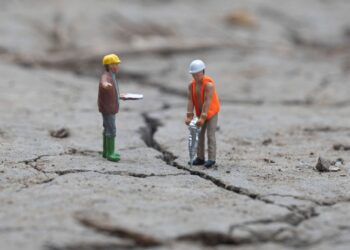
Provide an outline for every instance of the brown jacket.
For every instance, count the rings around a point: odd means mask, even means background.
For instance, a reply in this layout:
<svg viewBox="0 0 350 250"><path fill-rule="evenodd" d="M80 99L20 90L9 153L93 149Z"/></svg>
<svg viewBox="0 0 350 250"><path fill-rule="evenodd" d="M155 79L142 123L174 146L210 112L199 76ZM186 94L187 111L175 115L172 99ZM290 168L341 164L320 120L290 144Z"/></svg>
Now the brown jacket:
<svg viewBox="0 0 350 250"><path fill-rule="evenodd" d="M119 109L116 90L112 76L113 75L109 72L104 72L101 77L100 80L99 85L98 100L98 104L99 112L103 113L104 114L114 114L118 113ZM110 88L106 89L102 87L102 82L107 82L113 84L112 88Z"/></svg>

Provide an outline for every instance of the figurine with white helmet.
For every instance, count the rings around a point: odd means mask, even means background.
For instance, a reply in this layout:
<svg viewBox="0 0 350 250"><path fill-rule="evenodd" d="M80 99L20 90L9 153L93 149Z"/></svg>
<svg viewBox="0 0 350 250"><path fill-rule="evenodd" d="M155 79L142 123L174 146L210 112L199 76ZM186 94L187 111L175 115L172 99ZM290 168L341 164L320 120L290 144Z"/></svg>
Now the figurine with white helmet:
<svg viewBox="0 0 350 250"><path fill-rule="evenodd" d="M201 128L199 138L196 159L189 163L192 165L203 165L208 168L213 167L216 163L216 139L215 135L218 121L218 114L220 110L220 103L216 91L213 79L205 74L205 69L206 67L203 61L198 59L191 62L189 69L189 73L192 74L193 79L188 88L188 95L187 112L185 121L186 125L189 125L194 117L194 111L195 109L195 114L198 119L196 125ZM205 162L205 134L207 134L208 146L208 160Z"/></svg>

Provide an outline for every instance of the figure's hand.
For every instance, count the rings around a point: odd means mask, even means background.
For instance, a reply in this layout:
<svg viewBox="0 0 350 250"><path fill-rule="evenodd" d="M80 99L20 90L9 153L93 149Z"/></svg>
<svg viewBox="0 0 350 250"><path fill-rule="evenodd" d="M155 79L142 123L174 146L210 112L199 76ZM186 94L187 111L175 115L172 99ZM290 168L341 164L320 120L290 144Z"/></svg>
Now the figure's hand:
<svg viewBox="0 0 350 250"><path fill-rule="evenodd" d="M206 114L201 114L200 119L199 118L196 124L197 127L202 127L206 120L207 116Z"/></svg>
<svg viewBox="0 0 350 250"><path fill-rule="evenodd" d="M112 87L112 84L107 82L103 82L102 85L102 86L104 89L108 89Z"/></svg>
<svg viewBox="0 0 350 250"><path fill-rule="evenodd" d="M205 121L206 120L200 119L199 119L196 124L197 127L202 127Z"/></svg>
<svg viewBox="0 0 350 250"><path fill-rule="evenodd" d="M120 94L120 100L126 100L125 95L126 94Z"/></svg>
<svg viewBox="0 0 350 250"><path fill-rule="evenodd" d="M192 113L187 113L185 121L185 124L188 125L190 124L193 118L194 114Z"/></svg>

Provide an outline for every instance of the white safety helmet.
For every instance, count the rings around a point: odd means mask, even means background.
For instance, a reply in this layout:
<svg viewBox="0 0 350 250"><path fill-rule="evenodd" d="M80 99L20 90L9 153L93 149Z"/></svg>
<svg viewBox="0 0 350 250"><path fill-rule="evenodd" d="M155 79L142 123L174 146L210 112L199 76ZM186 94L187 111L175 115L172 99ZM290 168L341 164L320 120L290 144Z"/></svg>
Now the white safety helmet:
<svg viewBox="0 0 350 250"><path fill-rule="evenodd" d="M205 69L205 65L203 61L198 59L197 60L193 60L190 65L189 69L189 73L192 74L197 73L204 70Z"/></svg>

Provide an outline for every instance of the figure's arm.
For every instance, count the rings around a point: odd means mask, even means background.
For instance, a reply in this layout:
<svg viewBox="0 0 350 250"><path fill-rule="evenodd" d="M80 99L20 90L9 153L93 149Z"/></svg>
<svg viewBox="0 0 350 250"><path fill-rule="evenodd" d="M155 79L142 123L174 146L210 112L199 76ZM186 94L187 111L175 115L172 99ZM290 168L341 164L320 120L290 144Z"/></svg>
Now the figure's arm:
<svg viewBox="0 0 350 250"><path fill-rule="evenodd" d="M103 75L101 78L101 85L103 89L108 89L112 88L113 85L107 81L107 77Z"/></svg>
<svg viewBox="0 0 350 250"><path fill-rule="evenodd" d="M188 87L188 96L187 100L188 98L187 107L187 112L185 121L186 125L189 125L192 120L194 115L193 111L194 107L192 97L192 84L190 83Z"/></svg>
<svg viewBox="0 0 350 250"><path fill-rule="evenodd" d="M197 126L202 126L206 120L210 104L214 91L214 87L213 83L208 83L206 86L204 96L204 101L202 109L202 112L200 118L197 123Z"/></svg>
<svg viewBox="0 0 350 250"><path fill-rule="evenodd" d="M208 112L210 104L213 94L214 90L214 86L213 83L209 83L206 85L204 97L204 101L202 110L202 114L205 114L205 116Z"/></svg>

